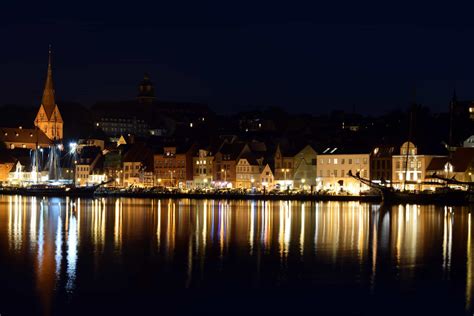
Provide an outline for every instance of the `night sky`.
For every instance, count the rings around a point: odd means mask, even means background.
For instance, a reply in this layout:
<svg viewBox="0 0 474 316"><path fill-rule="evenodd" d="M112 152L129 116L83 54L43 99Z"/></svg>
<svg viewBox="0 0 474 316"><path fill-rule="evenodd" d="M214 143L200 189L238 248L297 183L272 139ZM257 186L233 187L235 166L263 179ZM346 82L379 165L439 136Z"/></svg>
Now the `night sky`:
<svg viewBox="0 0 474 316"><path fill-rule="evenodd" d="M343 109L376 114L396 108L406 108L410 102L416 85L418 101L438 112L446 110L454 86L460 99L474 99L474 7L438 6L430 2L424 3L333 1L323 4L318 2L236 1L193 1L107 2L65 1L49 6L41 1L12 1L2 5L0 16L0 104L39 105L46 69L48 43L53 45L53 60L57 99L78 102L88 106L99 100L133 99L144 72L150 73L159 99L181 101L207 102L216 112L225 113L273 105L295 112L323 113L331 109Z"/></svg>

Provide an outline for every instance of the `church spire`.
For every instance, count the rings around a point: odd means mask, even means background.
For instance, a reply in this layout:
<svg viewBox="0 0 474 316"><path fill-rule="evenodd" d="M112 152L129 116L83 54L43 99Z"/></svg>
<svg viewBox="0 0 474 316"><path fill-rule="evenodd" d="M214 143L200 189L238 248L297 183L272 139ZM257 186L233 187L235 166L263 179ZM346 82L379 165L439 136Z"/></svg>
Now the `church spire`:
<svg viewBox="0 0 474 316"><path fill-rule="evenodd" d="M52 61L51 63L52 54L51 45L49 45L49 51L48 64L47 75L44 89L42 99L42 104L49 119L53 113L56 105L55 101L53 81L52 72Z"/></svg>

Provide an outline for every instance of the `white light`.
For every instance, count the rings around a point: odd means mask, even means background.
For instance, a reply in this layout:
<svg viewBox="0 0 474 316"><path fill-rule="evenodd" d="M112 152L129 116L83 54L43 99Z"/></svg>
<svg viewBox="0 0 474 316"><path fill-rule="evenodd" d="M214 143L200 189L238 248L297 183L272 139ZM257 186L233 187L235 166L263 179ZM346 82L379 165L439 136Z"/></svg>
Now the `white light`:
<svg viewBox="0 0 474 316"><path fill-rule="evenodd" d="M69 143L70 153L72 154L73 152L74 154L77 148L77 143L73 142Z"/></svg>

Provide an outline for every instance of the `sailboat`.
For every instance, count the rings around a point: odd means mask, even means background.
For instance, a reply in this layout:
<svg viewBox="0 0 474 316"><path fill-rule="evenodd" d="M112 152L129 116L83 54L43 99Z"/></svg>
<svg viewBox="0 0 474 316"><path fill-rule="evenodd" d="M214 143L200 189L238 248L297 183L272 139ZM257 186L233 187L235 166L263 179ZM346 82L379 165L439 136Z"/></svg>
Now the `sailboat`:
<svg viewBox="0 0 474 316"><path fill-rule="evenodd" d="M397 204L402 203L427 204L459 204L474 203L474 182L461 182L453 178L449 179L434 174L428 177L440 181L440 187L434 190L420 191L414 191L406 190L406 186L408 177L408 166L412 134L413 116L413 112L410 112L410 119L409 136L404 154L405 154L403 184L401 189L397 189L393 187L373 182L369 179L362 178L358 172L354 175L350 170L348 176L352 177L372 188L380 193L384 202ZM451 119L450 126L450 142L452 142L452 131L453 125ZM449 186L451 184L456 185L457 189ZM428 182L419 182L420 186ZM455 93L452 101L455 102ZM452 103L450 108L452 110ZM451 149L454 147L447 147ZM434 184L430 182L428 184Z"/></svg>
<svg viewBox="0 0 474 316"><path fill-rule="evenodd" d="M459 185L467 185L467 190L454 189L447 186L440 187L433 191L420 191L398 190L397 189L373 182L369 179L362 178L358 171L355 175L349 172L348 175L354 178L379 192L381 194L383 202L397 204L403 203L416 204L461 204L474 203L474 183L464 183L457 181L455 182ZM444 178L438 177L439 180L446 181Z"/></svg>

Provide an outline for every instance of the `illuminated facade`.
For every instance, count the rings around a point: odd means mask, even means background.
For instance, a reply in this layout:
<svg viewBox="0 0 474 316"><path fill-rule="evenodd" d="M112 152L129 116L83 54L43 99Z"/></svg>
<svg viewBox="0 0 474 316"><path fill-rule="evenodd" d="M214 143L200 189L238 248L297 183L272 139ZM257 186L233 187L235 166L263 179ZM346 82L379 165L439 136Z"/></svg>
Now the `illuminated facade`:
<svg viewBox="0 0 474 316"><path fill-rule="evenodd" d="M339 192L347 192L353 194L358 194L358 193L369 189L366 185L362 184L357 180L347 175L351 171L354 175L359 171L360 176L367 179L370 179L370 153L356 153L337 148L327 148L318 157L317 176L316 180L317 184L316 190L325 190L336 193Z"/></svg>
<svg viewBox="0 0 474 316"><path fill-rule="evenodd" d="M308 144L298 151L283 150L282 146L278 145L275 152L274 159L274 171L275 181L279 184L282 189L310 187L316 185L317 157L317 152Z"/></svg>
<svg viewBox="0 0 474 316"><path fill-rule="evenodd" d="M188 144L180 147L172 146L165 146L162 153L155 154L153 158L154 171L157 185L160 185L174 187L183 187L191 185L193 178L193 153L195 146L192 144Z"/></svg>
<svg viewBox="0 0 474 316"><path fill-rule="evenodd" d="M251 153L243 155L238 161L236 168L236 188L242 188L249 189L253 187L260 187L261 181L260 182L261 168L261 160L260 164Z"/></svg>
<svg viewBox="0 0 474 316"><path fill-rule="evenodd" d="M193 184L198 187L202 187L211 185L213 181L212 174L213 162L214 158L211 151L203 149L199 149L196 156L193 157Z"/></svg>
<svg viewBox="0 0 474 316"><path fill-rule="evenodd" d="M146 147L146 145L142 143L137 143L132 146L124 156L123 161L123 185L126 187L133 186L146 187L150 187L154 185L153 170L153 155L150 149Z"/></svg>
<svg viewBox="0 0 474 316"><path fill-rule="evenodd" d="M392 183L393 187L400 189L414 190L423 189L423 182L425 181L427 174L427 168L433 158L438 157L443 157L445 156L429 155L424 155L418 154L418 149L414 143L410 142L405 142L400 148L399 155L392 155Z"/></svg>

